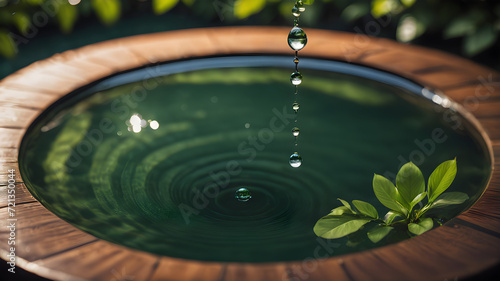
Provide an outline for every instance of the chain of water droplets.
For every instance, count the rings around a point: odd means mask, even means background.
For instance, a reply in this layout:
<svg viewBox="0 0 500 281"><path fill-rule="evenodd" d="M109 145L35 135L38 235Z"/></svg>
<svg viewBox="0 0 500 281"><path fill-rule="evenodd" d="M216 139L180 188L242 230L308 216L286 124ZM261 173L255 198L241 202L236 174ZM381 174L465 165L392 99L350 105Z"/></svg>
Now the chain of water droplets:
<svg viewBox="0 0 500 281"><path fill-rule="evenodd" d="M298 102L298 87L302 82L302 75L299 71L298 66L299 62L298 53L307 43L307 37L305 33L299 26L299 18L301 13L305 11L305 8L301 0L297 0L292 10L292 14L294 17L294 26L290 32L288 36L288 44L295 52L295 56L293 61L295 64L295 71L291 74L290 79L291 83L295 88L294 97L294 101L292 107L295 113L294 127L292 129L292 134L295 139L294 142L294 153L289 157L289 162L292 167L297 168L302 165L302 158L298 152L298 138L300 131L298 127L298 113L300 106Z"/></svg>

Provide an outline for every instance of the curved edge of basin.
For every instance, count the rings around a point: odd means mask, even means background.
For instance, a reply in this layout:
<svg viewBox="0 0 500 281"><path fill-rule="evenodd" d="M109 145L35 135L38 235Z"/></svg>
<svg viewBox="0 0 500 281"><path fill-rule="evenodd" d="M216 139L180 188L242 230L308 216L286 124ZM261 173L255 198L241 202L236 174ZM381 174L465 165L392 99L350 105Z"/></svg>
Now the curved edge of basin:
<svg viewBox="0 0 500 281"><path fill-rule="evenodd" d="M268 27L231 27L175 31L136 36L108 41L65 52L35 63L11 75L0 81L0 170L0 190L3 194L0 199L0 237L6 242L9 234L6 230L8 216L7 185L9 177L8 170L15 169L17 231L17 265L42 276L60 280L145 280L325 280L326 275L331 280L453 280L474 274L500 262L500 170L500 112L500 74L466 60L441 52L358 34L306 29L309 39L308 47L301 51L301 55L365 65L405 77L449 98L484 139L492 160L492 175L485 193L470 209L438 228L417 237L395 244L368 251L320 260L308 259L296 262L268 263L261 264L202 262L165 257L130 249L99 239L76 228L51 213L29 194L20 176L17 160L19 144L28 127L43 110L63 96L91 82L116 73L155 63L195 57L237 54L292 54L285 40L290 28ZM9 244L1 242L0 251L3 260L9 252ZM327 245L322 245L327 250L333 250Z"/></svg>

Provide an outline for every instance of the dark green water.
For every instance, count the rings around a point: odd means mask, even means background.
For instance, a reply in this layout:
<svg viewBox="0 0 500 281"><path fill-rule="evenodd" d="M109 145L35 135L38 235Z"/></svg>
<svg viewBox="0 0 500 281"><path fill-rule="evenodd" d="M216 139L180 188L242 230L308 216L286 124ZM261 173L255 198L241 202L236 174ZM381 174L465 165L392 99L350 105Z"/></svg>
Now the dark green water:
<svg viewBox="0 0 500 281"><path fill-rule="evenodd" d="M457 156L459 174L449 190L466 192L471 199L465 204L446 209L438 216L449 219L471 206L483 191L490 173L489 160L483 144L467 130L468 123L449 109L445 109L409 91L416 91L420 88L405 81L408 90L369 79L324 70L319 61L304 59L302 63L304 79L300 89L299 149L304 161L300 168L294 169L287 162L293 150L292 124L294 117L291 107L293 88L288 79L293 65L291 58L244 57L244 67L219 68L218 59L180 63L178 67L161 66L130 73L101 82L56 104L32 125L22 143L20 158L22 176L30 192L52 212L75 226L100 238L136 249L174 257L199 260L257 262L297 260L345 254L396 242L397 236L379 244L365 243L349 247L343 239L332 241L317 238L311 229L317 220L339 204L336 198L364 200L373 204L382 215L388 211L375 199L371 185L373 174L395 174L401 165L411 160L419 166L427 179L435 166ZM362 68L324 61L338 69L384 80L386 75ZM235 199L235 191L243 187L250 190L252 198L246 202ZM118 86L132 80L140 81ZM144 127L131 125L142 122Z"/></svg>

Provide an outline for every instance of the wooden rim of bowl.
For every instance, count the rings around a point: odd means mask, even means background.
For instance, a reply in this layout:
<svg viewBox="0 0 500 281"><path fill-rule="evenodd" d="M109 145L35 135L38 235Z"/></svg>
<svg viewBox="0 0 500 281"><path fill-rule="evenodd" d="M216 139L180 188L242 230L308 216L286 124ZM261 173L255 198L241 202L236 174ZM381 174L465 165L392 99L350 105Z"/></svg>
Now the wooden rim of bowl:
<svg viewBox="0 0 500 281"><path fill-rule="evenodd" d="M362 252L319 260L311 259L295 262L255 263L228 263L192 261L156 255L131 249L99 239L72 226L45 209L27 190L19 174L18 163L18 151L21 140L28 127L41 112L61 97L85 85L113 74L155 63L197 57L246 54L274 54L293 55L285 40L290 28L272 27L226 27L174 31L135 36L98 43L52 56L20 70L0 81L0 189L3 195L0 200L1 254L3 259L8 259L9 247L7 188L10 169L15 169L16 211L17 224L16 235L17 265L40 276L60 280L290 280L399 280L452 280L472 275L499 263L500 235L500 171L500 74L464 59L437 51L358 34L306 29L310 41L299 55L352 63L383 70L410 79L450 99L454 105L471 123L483 139L492 159L492 174L485 193L470 209L440 227L422 235L399 243Z"/></svg>

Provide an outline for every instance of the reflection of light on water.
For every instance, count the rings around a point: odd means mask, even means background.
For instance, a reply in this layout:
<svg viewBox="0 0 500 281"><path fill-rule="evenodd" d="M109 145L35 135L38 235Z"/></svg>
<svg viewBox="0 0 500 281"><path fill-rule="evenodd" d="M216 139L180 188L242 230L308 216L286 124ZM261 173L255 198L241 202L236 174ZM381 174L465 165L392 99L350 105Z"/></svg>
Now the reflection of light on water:
<svg viewBox="0 0 500 281"><path fill-rule="evenodd" d="M141 126L134 125L133 127L132 125L132 130L134 133L138 133L141 132L142 129Z"/></svg>
<svg viewBox="0 0 500 281"><path fill-rule="evenodd" d="M129 121L132 126L139 126L141 125L141 121L142 119L140 115L139 114L135 114L131 116Z"/></svg>
<svg viewBox="0 0 500 281"><path fill-rule="evenodd" d="M452 104L452 102L446 97L438 94L426 88L423 88L421 92L422 95L427 98L431 100L436 104L441 106L445 108L449 108Z"/></svg>
<svg viewBox="0 0 500 281"><path fill-rule="evenodd" d="M69 4L74 5L76 5L80 3L82 1L80 0L68 0Z"/></svg>
<svg viewBox="0 0 500 281"><path fill-rule="evenodd" d="M436 95L432 97L432 101L437 104L443 106L445 108L449 108L451 105L451 101L445 97L441 97L441 96Z"/></svg>
<svg viewBox="0 0 500 281"><path fill-rule="evenodd" d="M150 125L151 129L156 130L159 128L159 123L155 120L151 121L150 120Z"/></svg>
<svg viewBox="0 0 500 281"><path fill-rule="evenodd" d="M126 123L128 127L128 131L133 131L131 132L137 133L141 132L144 128L148 127L148 123L151 129L156 130L159 128L159 122L155 120L147 120L143 119L141 115L136 113L131 116L125 123Z"/></svg>

